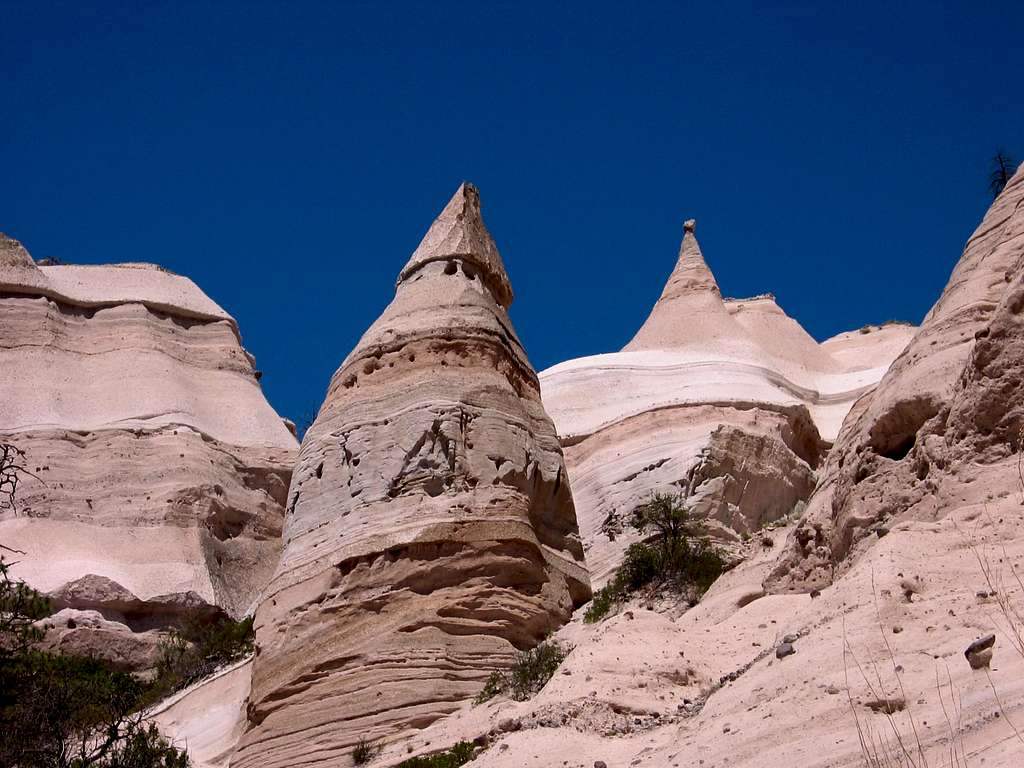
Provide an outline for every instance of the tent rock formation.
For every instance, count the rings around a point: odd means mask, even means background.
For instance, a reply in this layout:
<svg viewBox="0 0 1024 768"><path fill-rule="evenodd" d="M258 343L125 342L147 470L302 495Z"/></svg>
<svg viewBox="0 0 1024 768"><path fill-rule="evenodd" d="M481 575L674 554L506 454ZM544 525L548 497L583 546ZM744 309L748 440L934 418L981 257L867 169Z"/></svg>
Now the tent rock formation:
<svg viewBox="0 0 1024 768"><path fill-rule="evenodd" d="M771 294L743 300L724 299L696 239L696 221L687 220L676 265L646 322L621 352L569 360L540 373L545 403L562 439L594 586L606 582L637 535L621 523L652 492L681 492L716 536L733 541L787 515L799 513L814 487L819 459L855 399L872 388L912 334L912 327L893 324L840 335L819 345L777 306Z"/></svg>
<svg viewBox="0 0 1024 768"><path fill-rule="evenodd" d="M400 274L394 299L336 371L319 415L305 437L290 489L283 558L257 612L257 645L248 710L249 727L231 763L240 768L341 763L359 740L396 740L447 715L478 694L491 670L507 665L516 651L534 646L591 596L570 490L555 430L542 405L538 382L506 313L513 296L499 253L482 221L477 190L465 183L448 203Z"/></svg>

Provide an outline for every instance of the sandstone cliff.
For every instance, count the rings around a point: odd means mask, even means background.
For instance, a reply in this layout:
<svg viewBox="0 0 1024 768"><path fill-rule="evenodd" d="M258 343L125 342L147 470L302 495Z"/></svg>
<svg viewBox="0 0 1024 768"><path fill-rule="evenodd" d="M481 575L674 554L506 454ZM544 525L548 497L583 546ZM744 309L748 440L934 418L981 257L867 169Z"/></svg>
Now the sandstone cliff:
<svg viewBox="0 0 1024 768"><path fill-rule="evenodd" d="M174 624L192 610L223 610L237 617L248 610L276 566L286 491L297 446L294 438L263 397L251 358L241 345L236 322L188 280L152 265L38 266L19 242L0 234L0 439L23 449L33 475L20 485L18 515L9 510L0 516L0 541L23 552L12 574L42 591L54 593L58 608L91 611L92 623L103 621L142 630Z"/></svg>
<svg viewBox="0 0 1024 768"><path fill-rule="evenodd" d="M545 403L562 438L594 586L607 580L635 535L622 523L633 508L653 492L677 491L690 497L695 512L719 538L734 541L802 509L814 486L819 459L854 400L874 385L913 333L910 326L893 324L838 336L819 345L767 295L743 300L724 299L696 239L694 221L687 221L676 264L653 310L631 342L620 352L567 361L540 373Z"/></svg>
<svg viewBox="0 0 1024 768"><path fill-rule="evenodd" d="M438 217L399 276L395 298L336 371L316 421L306 434L291 485L282 561L257 611L257 646L248 711L249 727L231 764L237 766L342 765L358 740L397 740L454 711L479 692L490 671L506 665L516 650L532 647L591 596L568 480L554 429L541 403L539 384L506 313L513 296L500 255L484 225L477 190L464 184Z"/></svg>

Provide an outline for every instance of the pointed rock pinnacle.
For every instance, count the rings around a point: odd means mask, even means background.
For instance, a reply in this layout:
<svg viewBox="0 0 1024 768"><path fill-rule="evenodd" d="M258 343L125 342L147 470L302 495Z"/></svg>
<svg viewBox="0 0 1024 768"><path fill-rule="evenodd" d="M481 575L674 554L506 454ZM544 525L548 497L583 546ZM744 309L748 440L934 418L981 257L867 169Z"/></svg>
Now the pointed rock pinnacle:
<svg viewBox="0 0 1024 768"><path fill-rule="evenodd" d="M513 301L513 292L501 256L482 219L479 191L471 184L464 181L430 228L400 274L397 283L399 284L430 262L449 259L458 259L473 264L481 273L482 280L502 307L508 308Z"/></svg>
<svg viewBox="0 0 1024 768"><path fill-rule="evenodd" d="M35 268L36 266L34 261L29 253L19 241L0 232L0 267L22 267Z"/></svg>
<svg viewBox="0 0 1024 768"><path fill-rule="evenodd" d="M659 301L674 299L686 294L708 292L720 297L720 291L714 276L705 261L695 234L696 220L689 219L684 222L684 235L680 246L677 263L666 285Z"/></svg>

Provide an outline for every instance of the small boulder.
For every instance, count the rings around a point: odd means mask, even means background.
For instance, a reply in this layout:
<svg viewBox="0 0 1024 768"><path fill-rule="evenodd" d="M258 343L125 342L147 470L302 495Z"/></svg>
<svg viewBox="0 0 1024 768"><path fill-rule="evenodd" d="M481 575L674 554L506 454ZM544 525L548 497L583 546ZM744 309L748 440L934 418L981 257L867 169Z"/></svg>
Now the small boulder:
<svg viewBox="0 0 1024 768"><path fill-rule="evenodd" d="M972 669L977 670L989 667L991 661L995 639L995 634L989 634L971 643L965 651L965 656L969 663Z"/></svg>
<svg viewBox="0 0 1024 768"><path fill-rule="evenodd" d="M776 647L776 655L778 659L782 659L796 652L793 644L789 642L784 642Z"/></svg>

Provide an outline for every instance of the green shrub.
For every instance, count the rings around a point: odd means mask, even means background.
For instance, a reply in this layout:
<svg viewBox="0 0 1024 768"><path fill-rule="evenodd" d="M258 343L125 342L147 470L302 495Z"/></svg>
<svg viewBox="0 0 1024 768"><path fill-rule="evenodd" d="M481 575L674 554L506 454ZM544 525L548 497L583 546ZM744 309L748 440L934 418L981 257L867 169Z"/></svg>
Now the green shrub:
<svg viewBox="0 0 1024 768"><path fill-rule="evenodd" d="M221 617L212 622L195 618L186 622L183 628L172 633L170 637L162 642L157 667L157 675L149 694L150 701L155 702L215 672L218 668L251 654L254 649L253 617L248 617L240 621L235 621L227 617Z"/></svg>
<svg viewBox="0 0 1024 768"><path fill-rule="evenodd" d="M170 745L139 711L145 700L145 685L128 673L114 671L100 660L29 650L3 658L0 667L0 765L15 765L22 768L82 768L87 765L108 768L184 768L189 765L187 754Z"/></svg>
<svg viewBox="0 0 1024 768"><path fill-rule="evenodd" d="M649 584L654 583L687 594L694 600L703 594L726 568L721 554L706 537L698 537L682 497L668 494L655 494L650 500L633 511L631 526L642 534L653 530L655 537L651 543L642 542L632 544L626 551L622 564L610 582L595 594L584 616L586 622L593 623L607 615L615 605L625 600L632 593Z"/></svg>
<svg viewBox="0 0 1024 768"><path fill-rule="evenodd" d="M509 670L493 672L485 683L485 687L476 698L476 703L482 703L499 694L505 694L517 701L524 701L540 691L551 678L572 649L555 641L546 640L531 650L520 652Z"/></svg>
<svg viewBox="0 0 1024 768"><path fill-rule="evenodd" d="M381 747L373 742L369 742L365 739L360 739L353 750L352 757L355 765L363 765L367 763L371 760L381 751Z"/></svg>
<svg viewBox="0 0 1024 768"><path fill-rule="evenodd" d="M614 580L599 590L594 594L590 603L584 615L584 621L587 623L594 623L605 617L611 610L614 605L621 601L622 597L621 593L617 588L616 580Z"/></svg>
<svg viewBox="0 0 1024 768"><path fill-rule="evenodd" d="M470 742L460 741L449 749L443 752L428 756L411 758L399 764L398 768L459 768L472 760L473 756L474 745Z"/></svg>

